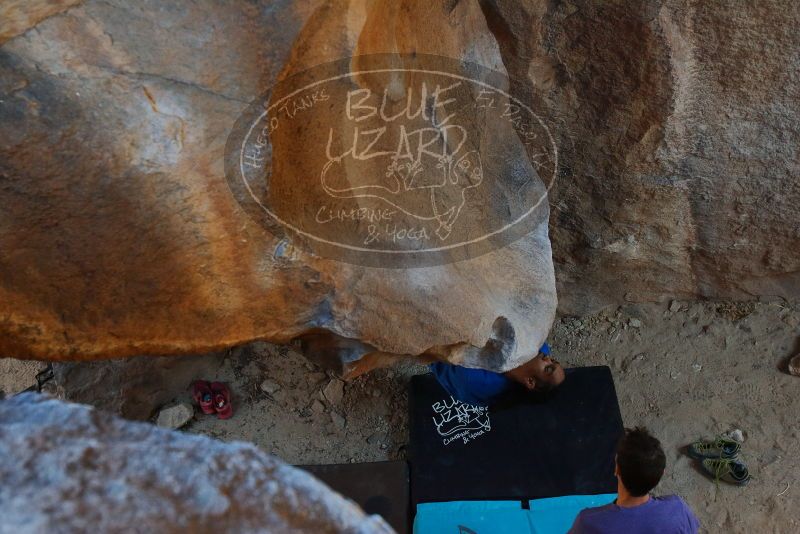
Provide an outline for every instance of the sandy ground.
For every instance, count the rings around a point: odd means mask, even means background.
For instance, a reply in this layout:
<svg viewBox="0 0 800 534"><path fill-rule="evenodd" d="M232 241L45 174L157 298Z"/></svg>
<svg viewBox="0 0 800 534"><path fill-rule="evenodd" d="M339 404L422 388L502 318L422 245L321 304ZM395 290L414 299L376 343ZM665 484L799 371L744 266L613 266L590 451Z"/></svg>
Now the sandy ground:
<svg viewBox="0 0 800 534"><path fill-rule="evenodd" d="M35 376L41 370L46 367L46 363L35 361L25 361L8 358L0 358L0 397L4 394L8 395L16 393L36 383Z"/></svg>
<svg viewBox="0 0 800 534"><path fill-rule="evenodd" d="M659 306L629 306L610 314L602 314L577 320L563 319L553 331L553 347L567 365L609 365L613 372L625 426L646 425L662 440L668 459L667 472L656 493L677 493L685 498L709 532L787 533L800 531L800 464L798 457L800 422L800 379L782 372L787 356L800 351L800 306L781 303L719 304L699 303L682 305L676 313ZM695 439L707 437L736 428L741 429L746 438L742 451L755 480L745 488L714 484L698 471L695 462L684 455L681 448ZM638 319L642 325L637 329L629 325Z"/></svg>
<svg viewBox="0 0 800 534"><path fill-rule="evenodd" d="M550 338L554 356L567 366L609 365L613 371L623 418L627 426L646 425L662 440L668 457L667 473L656 493L678 493L688 501L708 532L791 533L800 531L800 462L798 456L800 425L800 378L785 374L785 361L800 350L800 303L771 302L749 303L672 303L661 305L630 305L588 317L558 319ZM407 435L407 387L409 376L426 371L424 367L407 362L346 383L328 375L286 347L255 343L230 351L213 378L228 381L235 391L236 416L227 422L199 414L185 429L227 440L248 440L291 463L360 462L404 458ZM746 488L716 485L697 469L696 464L682 453L682 447L698 437L707 437L736 428L745 433L744 456L755 479ZM13 392L32 383L37 364L0 359L0 389Z"/></svg>

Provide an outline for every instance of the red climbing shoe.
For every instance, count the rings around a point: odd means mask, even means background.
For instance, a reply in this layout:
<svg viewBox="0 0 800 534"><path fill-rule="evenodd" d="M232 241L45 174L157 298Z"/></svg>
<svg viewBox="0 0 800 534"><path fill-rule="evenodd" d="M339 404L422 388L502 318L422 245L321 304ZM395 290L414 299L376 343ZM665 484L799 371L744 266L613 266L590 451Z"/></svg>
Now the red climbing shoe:
<svg viewBox="0 0 800 534"><path fill-rule="evenodd" d="M203 380L197 380L192 384L193 392L193 397L195 401L200 407L204 414L211 414L215 413L213 398L213 393L208 382Z"/></svg>
<svg viewBox="0 0 800 534"><path fill-rule="evenodd" d="M229 419L233 414L233 409L231 403L231 398L229 389L223 382L214 382L209 385L214 397L213 407L220 419Z"/></svg>

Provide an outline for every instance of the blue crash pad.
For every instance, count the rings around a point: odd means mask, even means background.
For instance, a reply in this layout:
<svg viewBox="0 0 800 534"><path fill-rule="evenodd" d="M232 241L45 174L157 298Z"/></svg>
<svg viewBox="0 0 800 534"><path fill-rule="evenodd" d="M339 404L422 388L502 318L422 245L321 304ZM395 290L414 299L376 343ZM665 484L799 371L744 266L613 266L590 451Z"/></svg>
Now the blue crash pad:
<svg viewBox="0 0 800 534"><path fill-rule="evenodd" d="M464 534L486 534L531 533L527 510L522 509L521 501L457 501L449 502L419 504L414 522L413 534L439 534L443 533Z"/></svg>
<svg viewBox="0 0 800 534"><path fill-rule="evenodd" d="M599 495L577 495L538 499L529 501L530 510L523 509L521 501L461 501L418 504L413 530L414 534L437 534L441 533L470 534L565 534L572 525L579 512L585 508L600 506L610 503L616 498L616 494L603 494Z"/></svg>
<svg viewBox="0 0 800 534"><path fill-rule="evenodd" d="M601 506L608 504L616 499L617 494L602 494L598 495L577 495L538 499L529 501L530 514L533 534L563 534L568 531L580 511L586 508Z"/></svg>

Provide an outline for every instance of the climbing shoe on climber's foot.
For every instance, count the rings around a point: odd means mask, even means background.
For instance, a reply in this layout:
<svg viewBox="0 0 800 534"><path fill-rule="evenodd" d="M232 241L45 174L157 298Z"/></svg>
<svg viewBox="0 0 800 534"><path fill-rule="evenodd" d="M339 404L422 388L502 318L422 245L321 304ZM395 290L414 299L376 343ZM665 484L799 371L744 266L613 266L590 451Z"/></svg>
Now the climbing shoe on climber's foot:
<svg viewBox="0 0 800 534"><path fill-rule="evenodd" d="M741 446L737 441L724 437L719 437L712 441L697 441L689 445L687 451L689 456L698 459L731 459L736 458L740 450Z"/></svg>
<svg viewBox="0 0 800 534"><path fill-rule="evenodd" d="M722 481L732 484L742 486L747 484L750 480L750 475L747 466L741 461L729 459L717 459L707 458L701 461L703 469L714 478L715 482Z"/></svg>

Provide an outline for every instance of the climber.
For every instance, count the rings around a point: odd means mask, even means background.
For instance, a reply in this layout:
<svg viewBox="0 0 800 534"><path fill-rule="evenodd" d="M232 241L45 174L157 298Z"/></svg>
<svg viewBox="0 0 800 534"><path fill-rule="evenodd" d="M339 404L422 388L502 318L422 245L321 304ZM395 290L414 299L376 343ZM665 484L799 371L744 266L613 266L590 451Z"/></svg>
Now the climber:
<svg viewBox="0 0 800 534"><path fill-rule="evenodd" d="M549 346L545 343L534 358L522 365L504 373L497 373L480 369L467 368L443 362L432 363L430 368L441 386L456 399L468 404L479 406L488 406L519 385L530 391L545 392L557 387L564 380L565 372L559 362L551 358Z"/></svg>
<svg viewBox="0 0 800 534"><path fill-rule="evenodd" d="M617 446L614 471L618 484L617 498L611 503L604 506L584 509L578 514L568 534L640 533L687 534L697 534L700 525L692 510L678 495L657 496L649 495L665 473L666 457L660 442L643 427L626 429Z"/></svg>

